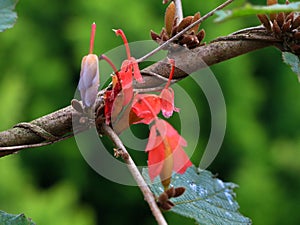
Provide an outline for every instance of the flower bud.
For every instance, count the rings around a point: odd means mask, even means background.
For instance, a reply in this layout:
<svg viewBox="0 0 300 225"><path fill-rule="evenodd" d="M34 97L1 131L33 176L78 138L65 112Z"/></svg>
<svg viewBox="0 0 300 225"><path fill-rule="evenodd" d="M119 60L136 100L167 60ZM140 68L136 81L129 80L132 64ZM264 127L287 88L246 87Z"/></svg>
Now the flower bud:
<svg viewBox="0 0 300 225"><path fill-rule="evenodd" d="M78 86L79 92L80 90L81 97L84 107L89 108L91 108L94 104L97 96L99 84L99 69L98 56L94 54L87 54L89 55L83 57L81 65L80 80Z"/></svg>

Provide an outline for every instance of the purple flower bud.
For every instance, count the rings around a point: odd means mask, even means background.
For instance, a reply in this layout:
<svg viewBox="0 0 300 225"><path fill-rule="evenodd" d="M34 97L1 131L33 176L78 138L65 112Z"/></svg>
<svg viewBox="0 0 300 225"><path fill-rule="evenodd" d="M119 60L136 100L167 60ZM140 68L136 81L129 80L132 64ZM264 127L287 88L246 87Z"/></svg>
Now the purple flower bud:
<svg viewBox="0 0 300 225"><path fill-rule="evenodd" d="M89 55L83 57L82 61L81 68L80 78L78 86L79 92L80 90L81 97L84 107L89 108L91 108L94 104L97 96L99 84L99 69L98 56L94 54L87 54Z"/></svg>

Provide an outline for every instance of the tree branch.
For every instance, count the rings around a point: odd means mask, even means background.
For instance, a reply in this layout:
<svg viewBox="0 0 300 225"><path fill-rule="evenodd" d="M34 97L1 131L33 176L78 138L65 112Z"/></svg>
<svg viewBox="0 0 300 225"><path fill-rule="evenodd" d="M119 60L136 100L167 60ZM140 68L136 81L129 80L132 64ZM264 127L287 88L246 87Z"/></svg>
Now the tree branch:
<svg viewBox="0 0 300 225"><path fill-rule="evenodd" d="M22 145L25 149L27 145L31 145L43 142L46 140L29 129L16 126L14 128L1 132L0 133L0 157L13 153L20 149L12 149L6 147L13 146L18 146ZM38 126L42 128L53 135L57 137L62 137L72 132L72 113L75 112L70 106L59 110L50 114L44 116L30 122L32 124Z"/></svg>
<svg viewBox="0 0 300 225"><path fill-rule="evenodd" d="M118 154L122 157L128 168L138 185L142 192L144 196L145 201L147 201L154 216L159 225L167 225L167 223L164 218L161 211L160 210L157 205L153 194L149 188L147 184L143 178L133 160L128 153L122 142L119 138L117 134L108 126L104 123L103 122L102 129L107 136L113 141L117 148Z"/></svg>
<svg viewBox="0 0 300 225"><path fill-rule="evenodd" d="M173 75L175 81L181 80L193 72L207 67L247 53L259 49L271 46L281 48L282 42L270 35L263 27L259 26L260 27L247 28L227 36L218 38L207 44L191 50L183 47L171 47L168 57L175 60L176 67L174 77ZM153 64L142 71L145 81L144 83L135 83L135 89L138 91L151 91L156 89L168 79L170 72L170 67L168 63L168 59L163 60Z"/></svg>
<svg viewBox="0 0 300 225"><path fill-rule="evenodd" d="M177 67L175 71L173 83L185 78L189 74L200 69L213 65L252 51L270 46L274 46L280 49L282 48L282 43L276 39L262 27L255 27L239 31L227 36L216 39L210 43L191 50L173 45L170 47L168 57L174 59ZM21 149L32 147L38 147L41 142L44 145L53 143L71 136L73 132L72 127L72 114L75 118L80 119L81 114L77 112L70 106L29 122L33 125L38 126L46 132L57 138L56 140L48 140L35 132L31 129L17 126L13 128L0 133L0 157L14 153ZM170 73L170 66L166 58L142 70L141 72L145 81L144 83L134 83L135 90L141 92L152 91L158 89L165 83ZM102 100L100 96L97 100L99 105Z"/></svg>

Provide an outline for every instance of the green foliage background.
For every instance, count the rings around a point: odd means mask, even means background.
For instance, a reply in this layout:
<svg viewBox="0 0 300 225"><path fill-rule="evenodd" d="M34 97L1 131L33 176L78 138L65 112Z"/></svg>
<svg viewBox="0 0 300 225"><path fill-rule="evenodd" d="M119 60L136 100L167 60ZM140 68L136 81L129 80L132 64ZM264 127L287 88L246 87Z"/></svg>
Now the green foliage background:
<svg viewBox="0 0 300 225"><path fill-rule="evenodd" d="M243 214L251 218L256 225L299 224L300 181L299 177L300 169L300 128L300 88L297 78L281 60L281 55L278 50L270 48L251 53L211 67L223 90L228 112L227 130L223 146L217 158L208 169L226 181L231 181L241 185L237 192L237 198ZM163 24L163 13L165 8L159 0L108 1L84 0L47 1L22 0L17 4L18 20L14 28L0 34L0 94L1 98L0 129L5 130L22 121L29 121L68 105L73 97L78 82L81 58L88 52L90 25L94 20L97 24L95 52L100 54L120 45L122 39L116 38L111 28L122 28L130 41L149 40L149 29L159 32ZM88 166L79 152L74 138L51 146L28 150L18 154L0 159L0 209L15 214L23 212L38 224L88 225L117 224L156 224L138 188L125 186L113 183L101 177ZM230 33L238 29L259 24L257 18L243 18L215 25L211 18L203 24L207 34L205 41ZM209 132L209 110L202 95L192 90L200 107L201 136L199 144L200 153L193 157L194 163L198 163L201 151L205 146ZM193 14L198 10L204 14L224 1L183 0L185 15ZM185 219L170 213L165 214L170 224L194 224L191 220ZM252 0L256 4L266 4L263 0ZM236 1L236 6L243 1Z"/></svg>

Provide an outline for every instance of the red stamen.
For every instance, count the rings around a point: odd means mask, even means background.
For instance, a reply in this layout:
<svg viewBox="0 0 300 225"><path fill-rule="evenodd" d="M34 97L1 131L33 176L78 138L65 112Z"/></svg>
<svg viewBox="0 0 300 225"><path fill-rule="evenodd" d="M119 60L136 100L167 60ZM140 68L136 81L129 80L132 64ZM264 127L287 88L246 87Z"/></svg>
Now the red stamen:
<svg viewBox="0 0 300 225"><path fill-rule="evenodd" d="M102 59L106 61L112 68L115 74L118 75L118 71L114 64L112 62L106 55L102 54L99 58L99 60L103 60Z"/></svg>
<svg viewBox="0 0 300 225"><path fill-rule="evenodd" d="M121 36L121 37L123 40L126 50L128 60L132 59L131 58L130 50L129 47L127 39L124 33L121 29L115 30L113 28L113 30L117 36Z"/></svg>
<svg viewBox="0 0 300 225"><path fill-rule="evenodd" d="M171 69L168 81L166 84L164 88L166 89L170 86L171 82L172 79L175 71L175 60L173 59L169 59L169 63L171 64Z"/></svg>
<svg viewBox="0 0 300 225"><path fill-rule="evenodd" d="M89 54L92 54L93 53L94 45L95 34L96 30L96 26L95 22L94 22L91 27L91 31L90 44Z"/></svg>

